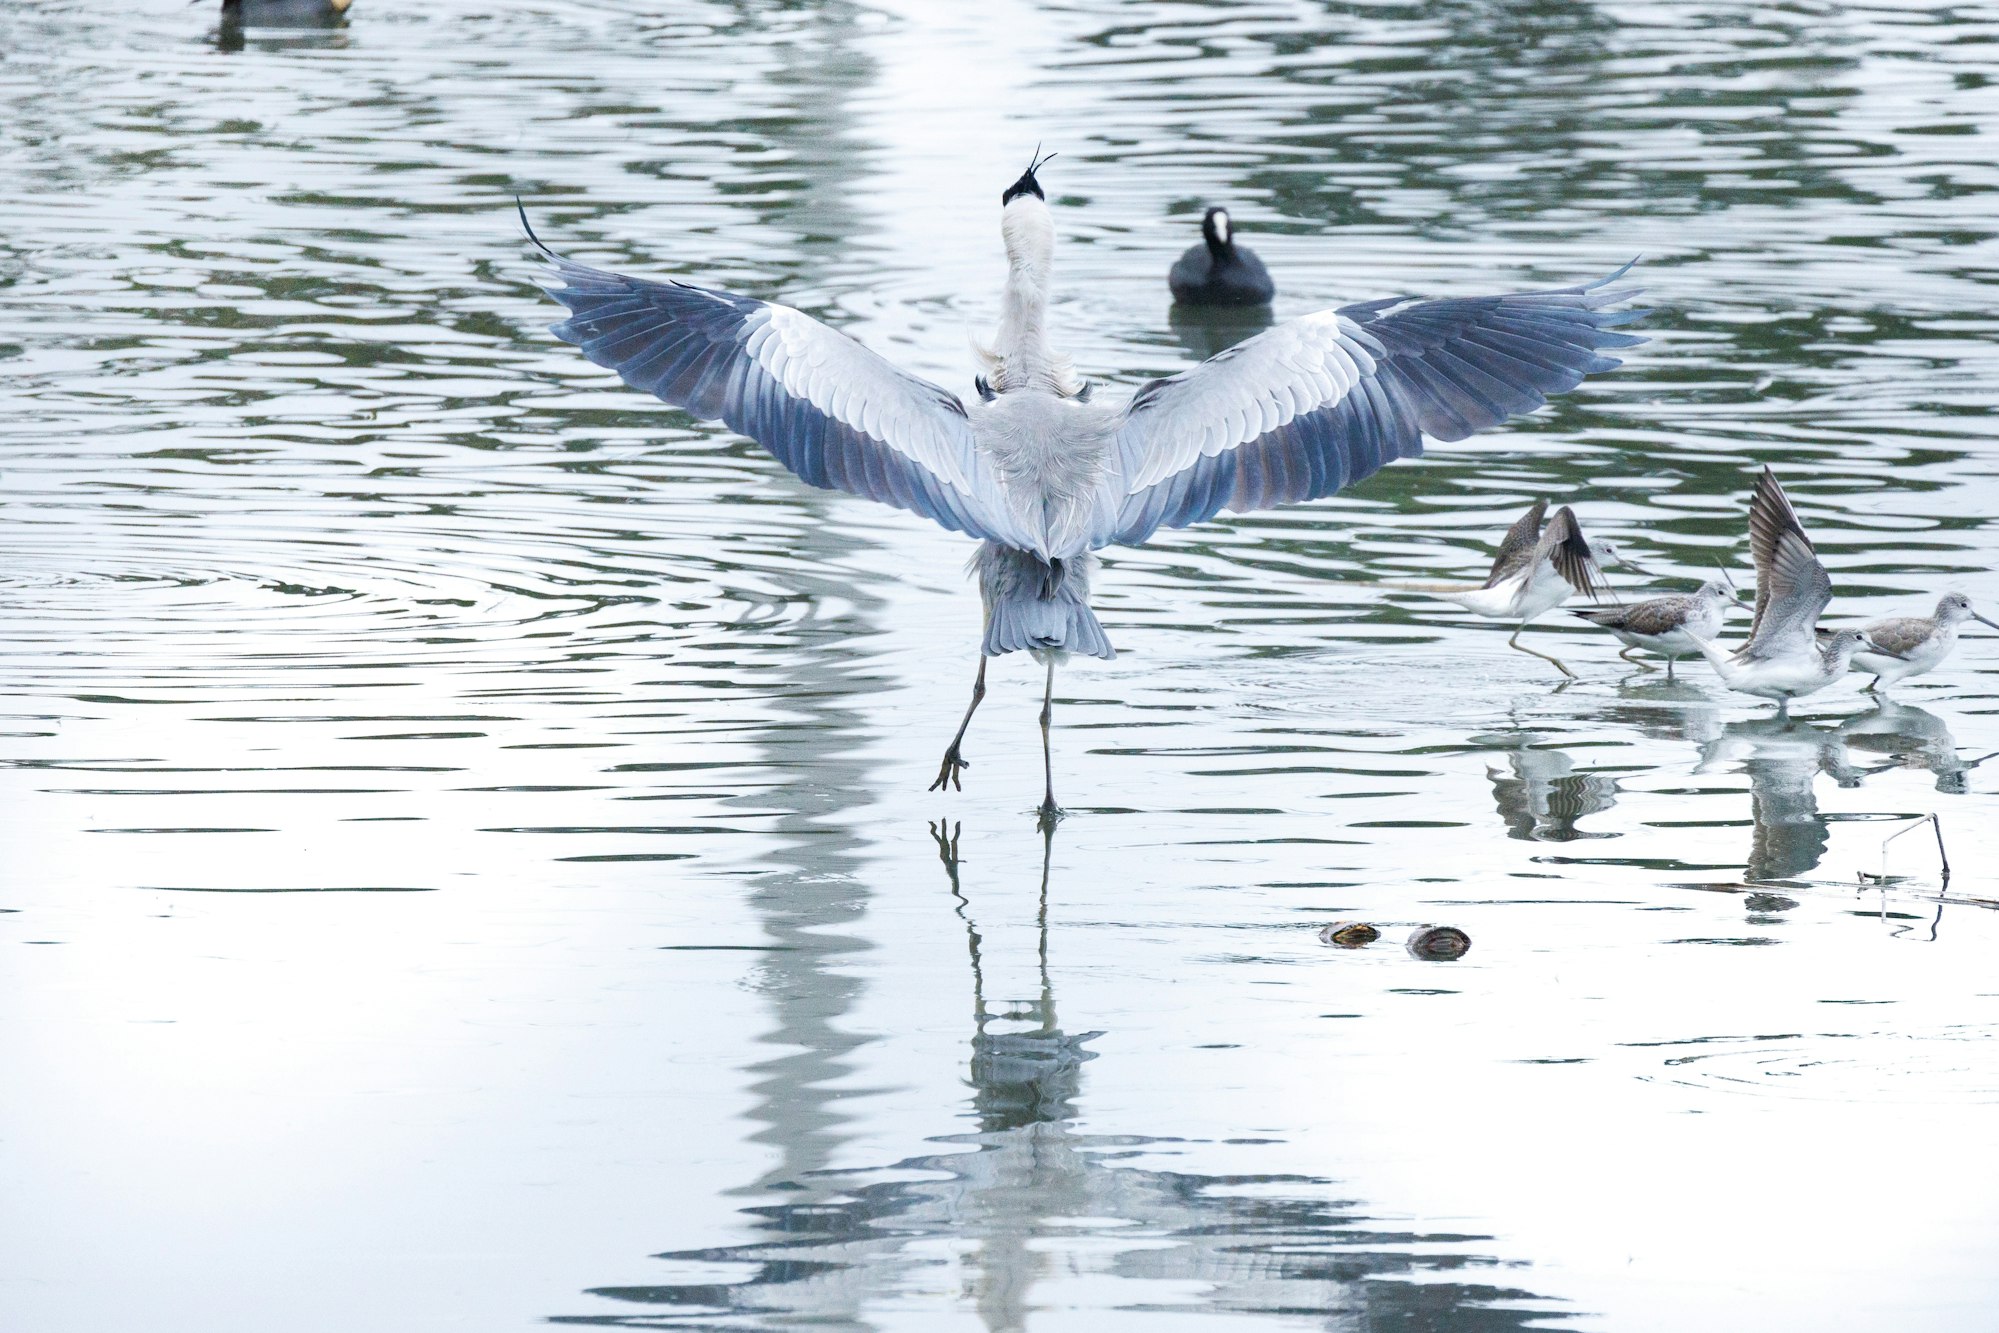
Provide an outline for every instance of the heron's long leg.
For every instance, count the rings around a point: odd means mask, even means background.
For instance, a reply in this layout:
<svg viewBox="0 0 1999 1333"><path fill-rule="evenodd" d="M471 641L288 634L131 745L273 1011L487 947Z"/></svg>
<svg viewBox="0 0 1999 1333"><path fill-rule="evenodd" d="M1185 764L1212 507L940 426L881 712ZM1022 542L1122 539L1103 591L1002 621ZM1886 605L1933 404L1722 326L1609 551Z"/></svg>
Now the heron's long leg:
<svg viewBox="0 0 1999 1333"><path fill-rule="evenodd" d="M938 777L929 789L933 791L950 787L962 790L961 771L970 764L961 756L961 744L974 713L985 695L985 678L988 659L982 654L970 702L957 733L944 754Z"/></svg>
<svg viewBox="0 0 1999 1333"><path fill-rule="evenodd" d="M1055 663L1051 660L1048 664L1043 706L1040 716L1044 753L1045 792L1044 801L1038 811L1038 822L1044 830L1051 829L1065 814L1056 805L1052 787L1052 754L1050 738L1052 715L1052 693L1055 670Z"/></svg>
<svg viewBox="0 0 1999 1333"><path fill-rule="evenodd" d="M1527 624L1522 622L1508 642L1508 646L1528 654L1541 658L1554 664L1563 674L1571 679L1577 679L1576 674L1565 665L1561 660L1550 655L1525 646L1518 641Z"/></svg>
<svg viewBox="0 0 1999 1333"><path fill-rule="evenodd" d="M1630 657L1631 652L1636 651L1635 646L1628 646L1619 652L1618 656L1638 667L1639 669L1647 671L1656 671L1659 669L1646 662ZM1670 657L1668 663L1668 670L1670 674Z"/></svg>

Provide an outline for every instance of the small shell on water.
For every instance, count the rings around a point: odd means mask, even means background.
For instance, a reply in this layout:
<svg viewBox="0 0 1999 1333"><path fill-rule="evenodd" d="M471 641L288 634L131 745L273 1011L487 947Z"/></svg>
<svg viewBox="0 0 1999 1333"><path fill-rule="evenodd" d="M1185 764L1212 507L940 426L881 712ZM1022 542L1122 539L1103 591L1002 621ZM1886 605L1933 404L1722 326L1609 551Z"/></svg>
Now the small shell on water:
<svg viewBox="0 0 1999 1333"><path fill-rule="evenodd" d="M1455 927L1430 925L1416 928L1407 941L1408 952L1418 959L1428 961L1455 961L1468 952L1471 942L1467 933Z"/></svg>
<svg viewBox="0 0 1999 1333"><path fill-rule="evenodd" d="M1358 948L1373 942L1379 938L1379 930L1366 922L1343 921L1329 924L1318 933L1321 942L1344 948Z"/></svg>

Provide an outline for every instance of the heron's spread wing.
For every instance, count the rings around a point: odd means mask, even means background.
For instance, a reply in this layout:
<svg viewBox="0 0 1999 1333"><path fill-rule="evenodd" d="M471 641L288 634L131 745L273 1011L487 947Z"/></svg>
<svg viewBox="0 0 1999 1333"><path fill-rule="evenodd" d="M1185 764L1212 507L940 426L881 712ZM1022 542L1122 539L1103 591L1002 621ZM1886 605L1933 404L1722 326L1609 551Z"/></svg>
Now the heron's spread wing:
<svg viewBox="0 0 1999 1333"><path fill-rule="evenodd" d="M1558 510L1542 534L1534 558L1535 564L1544 555L1552 562L1557 572L1576 592L1593 597L1601 595L1605 585L1587 541L1571 508L1565 505Z"/></svg>
<svg viewBox="0 0 1999 1333"><path fill-rule="evenodd" d="M1792 651L1815 642L1813 631L1832 594L1830 579L1780 485L1766 466L1757 481L1750 508L1750 536L1758 583L1754 620L1741 656L1759 657Z"/></svg>
<svg viewBox="0 0 1999 1333"><path fill-rule="evenodd" d="M1224 508L1243 512L1330 495L1395 460L1420 453L1423 435L1452 442L1544 404L1546 394L1573 388L1583 377L1621 364L1603 352L1644 342L1644 338L1608 331L1644 312L1605 308L1635 292L1613 286L1623 270L1597 282L1554 291L1409 303L1398 298L1323 311L1278 326L1179 375L1149 383L1138 391L1121 421L1105 481L1117 489L1114 525L1095 535L1098 542L1139 543L1160 526L1182 526L1206 520Z"/></svg>
<svg viewBox="0 0 1999 1333"><path fill-rule="evenodd" d="M551 330L632 385L700 419L717 419L758 442L797 476L814 486L839 489L925 515L946 527L1032 550L1009 517L1001 482L977 448L963 404L942 388L904 372L846 336L789 307L675 282L653 282L602 271L565 259L544 245L528 233L563 285L546 287L573 315Z"/></svg>
<svg viewBox="0 0 1999 1333"><path fill-rule="evenodd" d="M1545 520L1547 500L1541 497L1514 523L1505 536L1497 552L1485 587L1493 588L1522 572L1531 562L1538 546Z"/></svg>

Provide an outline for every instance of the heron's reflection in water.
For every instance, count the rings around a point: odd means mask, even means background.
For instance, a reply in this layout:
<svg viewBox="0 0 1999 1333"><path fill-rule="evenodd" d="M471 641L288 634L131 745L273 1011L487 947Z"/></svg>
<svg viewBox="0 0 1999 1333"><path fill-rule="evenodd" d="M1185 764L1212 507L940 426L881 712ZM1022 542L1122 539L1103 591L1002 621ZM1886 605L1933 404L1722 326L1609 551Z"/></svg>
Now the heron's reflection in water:
<svg viewBox="0 0 1999 1333"><path fill-rule="evenodd" d="M1504 767L1489 760L1486 766L1498 811L1512 839L1557 842L1616 836L1612 833L1582 831L1576 826L1582 818L1611 809L1620 793L1616 779L1606 774L1578 769L1571 755L1546 743L1546 737L1533 733L1521 733L1512 737L1477 737L1481 741L1505 740Z"/></svg>
<svg viewBox="0 0 1999 1333"><path fill-rule="evenodd" d="M1169 313L1169 325L1185 349L1197 360L1205 360L1269 328L1272 323L1272 311L1269 305L1238 307L1191 307L1176 302Z"/></svg>
<svg viewBox="0 0 1999 1333"><path fill-rule="evenodd" d="M987 999L982 939L958 876L959 824L946 829L941 822L931 827L958 912L966 930L973 994L971 1077L981 1131L994 1132L1061 1123L1073 1116L1073 1100L1080 1087L1080 1064L1096 1056L1081 1044L1104 1034L1098 1030L1069 1036L1059 1028L1048 956L1048 881L1054 830L1044 830L1042 871L1036 919L1039 990L1035 999L1007 1003L996 1014Z"/></svg>
<svg viewBox="0 0 1999 1333"><path fill-rule="evenodd" d="M1766 717L1726 724L1716 738L1704 744L1696 772L1710 772L1735 763L1749 777L1753 836L1745 877L1749 881L1793 879L1816 869L1828 842L1828 821L1819 811L1814 781L1822 771L1843 786L1857 786L1865 774L1846 757L1844 740L1838 731L1795 720Z"/></svg>
<svg viewBox="0 0 1999 1333"><path fill-rule="evenodd" d="M1340 1327L1432 1329L1447 1333L1502 1333L1544 1324L1543 1299L1521 1289L1481 1281L1497 1262L1474 1248L1484 1237L1427 1234L1384 1227L1338 1194L1332 1181L1293 1175L1207 1175L1142 1166L1135 1157L1178 1153L1183 1139L1083 1134L1074 1124L1094 1032L1069 1033L1060 1025L1050 955L1049 878L1054 832L1046 834L1036 910L1033 995L1023 1001L995 1001L989 991L994 956L960 872L957 828L931 825L954 909L964 928L969 966L971 1130L931 1140L952 1147L873 1170L819 1171L792 1186L799 1198L745 1210L768 1235L747 1245L662 1254L668 1280L643 1287L596 1288L592 1295L646 1308L628 1312L560 1316L553 1322L632 1328L762 1329L795 1323L853 1331L889 1326L931 1327L970 1311L986 1330L1023 1330L1042 1312L1119 1309L1211 1317L1265 1316L1287 1328L1309 1313ZM1004 901L1005 885L983 890Z"/></svg>
<svg viewBox="0 0 1999 1333"><path fill-rule="evenodd" d="M1878 697L1874 710L1846 719L1837 732L1853 751L1884 758L1884 762L1865 768L1865 775L1901 768L1925 770L1934 775L1936 791L1960 795L1969 791L1969 773L1994 755L1990 754L1967 760L1959 755L1957 744L1944 719L1920 707L1889 700L1885 695Z"/></svg>

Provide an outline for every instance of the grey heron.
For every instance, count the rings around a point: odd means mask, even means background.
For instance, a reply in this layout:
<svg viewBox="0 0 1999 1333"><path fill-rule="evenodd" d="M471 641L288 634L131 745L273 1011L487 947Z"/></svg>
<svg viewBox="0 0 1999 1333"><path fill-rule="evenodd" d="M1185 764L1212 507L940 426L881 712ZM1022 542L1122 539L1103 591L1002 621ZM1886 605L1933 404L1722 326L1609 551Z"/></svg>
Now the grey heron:
<svg viewBox="0 0 1999 1333"><path fill-rule="evenodd" d="M1050 733L1055 666L1073 652L1109 659L1115 653L1088 600L1102 547L1143 543L1159 529L1330 495L1421 449L1424 435L1451 442L1542 405L1546 397L1621 363L1604 352L1645 340L1610 330L1643 312L1607 308L1633 293L1612 285L1630 266L1596 282L1551 291L1426 301L1398 297L1320 311L1277 326L1186 371L1146 383L1121 407L1095 402L1046 331L1055 228L1038 176L1040 157L1002 193L1001 231L1008 263L996 341L980 351L979 400L969 404L794 308L733 293L606 272L562 258L525 228L560 283L546 289L572 313L552 331L635 388L754 439L803 480L907 509L981 541L973 560L985 611L981 659L970 703L931 788L962 787L963 737L983 696L988 659L1026 649L1047 667L1040 719L1044 754L1043 824L1061 817L1053 795Z"/></svg>
<svg viewBox="0 0 1999 1333"><path fill-rule="evenodd" d="M1855 653L1864 647L1877 648L1860 629L1842 629L1822 638L1816 632L1816 623L1833 596L1830 578L1777 479L1766 464L1757 480L1750 505L1750 540L1757 578L1754 618L1748 640L1731 654L1705 636L1689 635L1730 689L1777 701L1779 717L1787 717L1789 700L1818 692L1845 674Z"/></svg>
<svg viewBox="0 0 1999 1333"><path fill-rule="evenodd" d="M1713 639L1722 629L1728 609L1737 603L1733 590L1721 581L1709 580L1692 594L1666 596L1623 606L1577 609L1570 613L1609 631L1625 645L1618 655L1648 670L1656 669L1629 656L1633 650L1643 650L1665 657L1667 677L1671 679L1676 658L1699 654L1695 637Z"/></svg>
<svg viewBox="0 0 1999 1333"><path fill-rule="evenodd" d="M1871 693L1912 676L1924 674L1938 666L1955 648L1960 629L1966 620L1974 620L1999 630L1999 624L1975 612L1968 597L1961 593L1949 593L1940 598L1932 617L1890 617L1867 622L1857 627L1867 638L1868 644L1853 655L1852 668L1874 673L1875 679L1864 688Z"/></svg>
<svg viewBox="0 0 1999 1333"><path fill-rule="evenodd" d="M1206 211L1202 224L1203 243L1187 249L1169 272L1169 287L1176 301L1192 305L1220 305L1231 306L1267 304L1274 299L1275 288L1264 265L1254 252L1236 242L1227 210L1213 206Z"/></svg>

